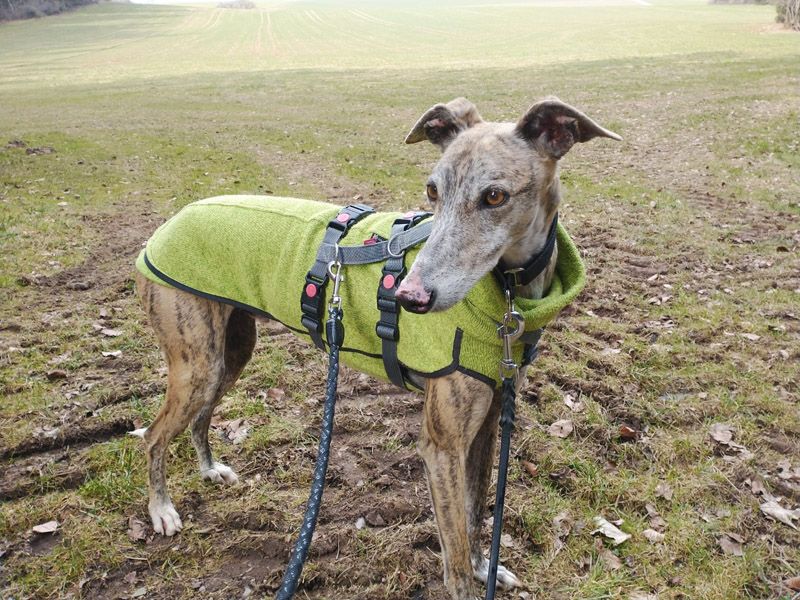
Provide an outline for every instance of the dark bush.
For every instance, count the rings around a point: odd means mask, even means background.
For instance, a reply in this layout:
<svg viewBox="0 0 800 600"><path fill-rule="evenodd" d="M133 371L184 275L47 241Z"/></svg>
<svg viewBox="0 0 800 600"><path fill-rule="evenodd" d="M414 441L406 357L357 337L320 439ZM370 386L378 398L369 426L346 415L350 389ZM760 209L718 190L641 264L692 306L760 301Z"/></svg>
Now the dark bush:
<svg viewBox="0 0 800 600"><path fill-rule="evenodd" d="M5 20L25 19L45 16L60 13L64 11L84 5L97 3L99 0L0 0L0 21Z"/></svg>

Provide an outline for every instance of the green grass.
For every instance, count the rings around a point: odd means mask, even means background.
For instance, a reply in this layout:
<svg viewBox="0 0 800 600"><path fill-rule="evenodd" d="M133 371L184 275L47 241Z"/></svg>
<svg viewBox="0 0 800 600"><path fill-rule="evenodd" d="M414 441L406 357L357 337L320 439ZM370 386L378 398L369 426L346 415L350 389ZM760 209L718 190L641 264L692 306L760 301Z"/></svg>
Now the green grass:
<svg viewBox="0 0 800 600"><path fill-rule="evenodd" d="M540 392L537 407L521 401L515 453L539 466L535 479L517 464L512 467L507 528L516 544L503 555L537 598L627 598L637 590L702 600L789 598L779 581L800 572L798 533L764 518L743 481L760 475L773 494L796 498L777 486L776 463L784 457L798 465L798 232L800 220L797 132L800 36L775 29L773 6L713 6L697 0L654 0L650 6L620 1L604 3L398 3L262 3L256 10L104 4L49 18L0 25L0 441L11 448L56 427L101 426L121 417L151 422L163 397L162 361L133 294L130 269L141 243L162 220L195 198L228 193L275 193L347 202L357 196L380 208L420 207L423 183L438 151L426 145L404 146L401 140L422 112L436 102L467 95L488 120L515 120L533 100L555 93L625 137L623 144L600 141L576 148L563 160L565 197L562 218L584 252L590 283L571 313L549 328L530 385ZM192 579L220 577L241 595L247 554L264 557L299 521L313 456L324 369L324 357L286 335L265 335L263 328L257 356L219 410L221 419L246 418L253 430L241 446L229 445L212 429L214 451L239 470L243 485L220 490L201 483L187 434L170 449L170 488L188 527L175 541L144 544L126 537L127 517L146 519L145 459L138 440L116 436L68 449L86 476L63 490L52 455L5 459L0 471L31 464L32 495L0 504L1 596L48 598L92 594L136 568L150 590L165 597L192 597ZM340 482L326 491L321 532L339 539L335 561L314 558L306 573L318 579L317 597L407 598L426 585L431 600L443 600L438 562L425 540L434 525L426 513L382 529L354 531L355 519L378 502L403 497L425 511L425 483L415 474L404 489L376 490L371 480L408 460L420 410L413 399L360 389L346 394L337 422L347 430L335 439L348 449L332 458ZM618 571L602 566L592 527L597 514L623 519L632 539L613 551L624 563ZM729 422L754 458L726 462L707 437L709 426ZM29 552L30 527L54 518L62 523L61 536L47 553ZM664 544L650 544L640 534L649 524L648 503L667 521ZM745 557L722 555L716 541L723 531L745 536ZM576 525L555 554L553 518L566 509ZM575 433L564 441L547 436L546 426L560 417L575 421ZM268 558L257 593L268 596L283 559ZM57 151L36 156L3 145L13 138ZM101 311L122 336L108 339L94 330ZM620 424L640 426L643 437L633 444L618 437ZM585 411L573 414L561 401L567 391L585 402ZM655 487L666 480L675 491L671 502L655 496ZM68 373L65 381L46 378L55 367ZM281 400L265 396L273 386L287 392ZM92 284L85 292L68 289L75 280ZM360 571L364 556L380 576ZM123 350L116 360L101 357L106 350Z"/></svg>

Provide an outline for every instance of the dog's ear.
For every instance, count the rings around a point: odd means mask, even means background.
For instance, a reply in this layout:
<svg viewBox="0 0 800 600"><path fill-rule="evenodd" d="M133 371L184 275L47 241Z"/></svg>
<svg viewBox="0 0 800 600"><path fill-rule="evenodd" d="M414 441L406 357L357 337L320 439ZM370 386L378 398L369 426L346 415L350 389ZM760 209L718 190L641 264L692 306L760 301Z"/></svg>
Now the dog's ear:
<svg viewBox="0 0 800 600"><path fill-rule="evenodd" d="M607 137L618 141L622 139L619 135L600 126L583 113L553 97L549 97L533 105L517 123L516 130L519 135L529 141L539 151L552 158L557 160L564 156L576 142L586 142L596 137Z"/></svg>
<svg viewBox="0 0 800 600"><path fill-rule="evenodd" d="M443 151L460 132L483 121L475 106L468 100L464 98L457 98L445 104L437 104L431 108L419 119L405 139L405 143L409 144L427 140L436 145Z"/></svg>

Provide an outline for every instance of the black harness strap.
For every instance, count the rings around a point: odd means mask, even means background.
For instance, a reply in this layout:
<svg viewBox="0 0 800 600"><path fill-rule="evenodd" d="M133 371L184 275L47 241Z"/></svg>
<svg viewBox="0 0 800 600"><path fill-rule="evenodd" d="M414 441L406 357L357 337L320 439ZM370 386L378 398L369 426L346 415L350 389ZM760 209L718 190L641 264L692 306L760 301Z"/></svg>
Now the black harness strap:
<svg viewBox="0 0 800 600"><path fill-rule="evenodd" d="M303 290L301 298L302 324L307 328L314 343L319 349L326 350L322 335L323 312L325 301L325 287L329 277L328 269L329 261L324 260L318 251L315 263L306 275L306 284ZM350 227L361 219L374 211L371 207L361 204L347 205L328 224L321 247L337 244L346 234Z"/></svg>
<svg viewBox="0 0 800 600"><path fill-rule="evenodd" d="M400 309L399 303L395 298L396 290L406 273L405 262L406 249L400 249L398 253L393 253L385 262L377 293L377 306L380 312L380 318L376 325L376 334L382 339L382 352L384 368L391 382L399 387L406 389L404 374L397 355L397 345L399 338L399 329L398 324ZM395 220L392 226L390 240L395 239L397 235L412 228L432 214L425 212L410 212Z"/></svg>

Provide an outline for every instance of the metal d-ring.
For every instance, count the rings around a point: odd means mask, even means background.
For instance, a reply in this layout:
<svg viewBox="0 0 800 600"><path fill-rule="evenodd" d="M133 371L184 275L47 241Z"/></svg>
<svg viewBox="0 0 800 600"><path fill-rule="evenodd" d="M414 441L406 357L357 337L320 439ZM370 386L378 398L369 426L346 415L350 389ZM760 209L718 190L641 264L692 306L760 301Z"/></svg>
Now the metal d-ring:
<svg viewBox="0 0 800 600"><path fill-rule="evenodd" d="M392 242L399 237L396 235L390 237L387 242L386 250L390 257L397 258L403 258L403 248L400 249L400 253L396 254L392 251Z"/></svg>

